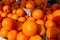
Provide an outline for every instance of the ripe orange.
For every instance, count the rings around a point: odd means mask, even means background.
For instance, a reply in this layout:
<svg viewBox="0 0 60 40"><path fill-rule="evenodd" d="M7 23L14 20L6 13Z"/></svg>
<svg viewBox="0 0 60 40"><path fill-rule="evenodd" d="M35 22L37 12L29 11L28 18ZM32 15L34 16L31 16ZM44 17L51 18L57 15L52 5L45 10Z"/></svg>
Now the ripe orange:
<svg viewBox="0 0 60 40"><path fill-rule="evenodd" d="M18 20L18 16L15 14L14 13L11 17L12 19L17 20Z"/></svg>
<svg viewBox="0 0 60 40"><path fill-rule="evenodd" d="M57 10L52 13L53 19L54 21L59 22L60 20L60 10Z"/></svg>
<svg viewBox="0 0 60 40"><path fill-rule="evenodd" d="M34 19L41 19L43 15L43 12L41 10L37 9L33 11L32 16Z"/></svg>
<svg viewBox="0 0 60 40"><path fill-rule="evenodd" d="M3 13L2 12L1 17L7 17L7 13Z"/></svg>
<svg viewBox="0 0 60 40"><path fill-rule="evenodd" d="M15 14L16 14L16 9L13 9L12 13Z"/></svg>
<svg viewBox="0 0 60 40"><path fill-rule="evenodd" d="M33 17L29 17L28 19L27 17L27 21L31 21L35 22L35 19Z"/></svg>
<svg viewBox="0 0 60 40"><path fill-rule="evenodd" d="M36 23L42 25L40 26L44 26L44 21L42 20L37 20Z"/></svg>
<svg viewBox="0 0 60 40"><path fill-rule="evenodd" d="M18 21L25 22L26 20L26 18L24 17L20 17L19 16Z"/></svg>
<svg viewBox="0 0 60 40"><path fill-rule="evenodd" d="M37 24L34 22L30 21L26 21L22 26L22 30L24 34L28 36L32 36L36 34L37 32Z"/></svg>
<svg viewBox="0 0 60 40"><path fill-rule="evenodd" d="M3 11L7 13L10 13L11 12L11 8L7 5L6 4L3 8Z"/></svg>
<svg viewBox="0 0 60 40"><path fill-rule="evenodd" d="M12 31L8 32L7 38L9 39L7 40L16 40L17 32L16 30L10 30Z"/></svg>
<svg viewBox="0 0 60 40"><path fill-rule="evenodd" d="M7 33L8 35L9 30L2 28L0 31L0 36L4 38L7 38Z"/></svg>
<svg viewBox="0 0 60 40"><path fill-rule="evenodd" d="M55 27L51 27L51 28L46 30L46 34L47 38L56 38L58 33L58 29Z"/></svg>
<svg viewBox="0 0 60 40"><path fill-rule="evenodd" d="M53 21L49 20L48 19L45 23L45 27L48 28L55 27L56 25Z"/></svg>
<svg viewBox="0 0 60 40"><path fill-rule="evenodd" d="M29 40L29 37L24 34L22 33L24 32L19 32L17 36L17 40Z"/></svg>
<svg viewBox="0 0 60 40"><path fill-rule="evenodd" d="M19 16L24 16L25 13L24 10L20 8L21 9L17 9L16 14Z"/></svg>
<svg viewBox="0 0 60 40"><path fill-rule="evenodd" d="M12 17L12 13L10 13L6 16L9 17L11 18Z"/></svg>
<svg viewBox="0 0 60 40"><path fill-rule="evenodd" d="M36 36L31 36L30 40L43 40L42 37L38 36L40 35L34 35Z"/></svg>
<svg viewBox="0 0 60 40"><path fill-rule="evenodd" d="M34 9L35 8L35 4L34 1L27 1L26 6L27 9Z"/></svg>
<svg viewBox="0 0 60 40"><path fill-rule="evenodd" d="M19 22L17 25L17 30L19 31L23 30L22 29L23 22Z"/></svg>
<svg viewBox="0 0 60 40"><path fill-rule="evenodd" d="M16 21L15 21L10 18L7 18L3 19L2 23L2 27L6 29L10 30L16 26Z"/></svg>

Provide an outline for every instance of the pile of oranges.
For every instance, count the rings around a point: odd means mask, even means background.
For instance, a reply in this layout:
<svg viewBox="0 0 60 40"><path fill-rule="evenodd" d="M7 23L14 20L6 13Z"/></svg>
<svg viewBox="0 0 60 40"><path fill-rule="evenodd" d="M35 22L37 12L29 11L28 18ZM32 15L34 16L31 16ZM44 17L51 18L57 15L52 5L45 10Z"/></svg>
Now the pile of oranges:
<svg viewBox="0 0 60 40"><path fill-rule="evenodd" d="M31 16L27 15L23 8L21 8L15 9L7 5L2 6L0 10L0 36L9 40L44 40L43 36L44 36L45 34L48 39L49 40L56 40L56 39L60 40L60 9L58 9L59 7L58 6L60 5L56 4L52 5L49 9L48 7L48 10L36 9L34 9L35 7L35 3L32 1L28 1L26 5L25 5L27 9L33 9L35 10L31 10L32 12L31 11ZM37 4L38 7L40 4L39 2L39 5ZM35 2L37 3L39 1ZM33 5L34 5L34 6L33 7ZM35 1L36 1L36 0L35 0Z"/></svg>

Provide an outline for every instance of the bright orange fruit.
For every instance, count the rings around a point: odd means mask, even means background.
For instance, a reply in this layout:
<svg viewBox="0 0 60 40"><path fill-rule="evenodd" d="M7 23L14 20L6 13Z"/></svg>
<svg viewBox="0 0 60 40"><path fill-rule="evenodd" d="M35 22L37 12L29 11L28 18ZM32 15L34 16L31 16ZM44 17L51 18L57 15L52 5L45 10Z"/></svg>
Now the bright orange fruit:
<svg viewBox="0 0 60 40"><path fill-rule="evenodd" d="M43 12L39 9L37 9L32 12L32 17L35 19L41 19L43 15Z"/></svg>
<svg viewBox="0 0 60 40"><path fill-rule="evenodd" d="M37 35L33 36L32 37L31 35L30 40L43 40L41 36Z"/></svg>
<svg viewBox="0 0 60 40"><path fill-rule="evenodd" d="M32 36L36 34L37 32L37 24L35 22L29 21L27 21L23 24L22 29L23 33L28 36Z"/></svg>
<svg viewBox="0 0 60 40"><path fill-rule="evenodd" d="M10 18L7 18L3 19L2 23L2 27L6 29L10 30L16 26L16 21L15 21Z"/></svg>
<svg viewBox="0 0 60 40"><path fill-rule="evenodd" d="M0 36L4 38L7 38L7 33L8 35L9 30L8 30L4 28L3 27L0 31Z"/></svg>
<svg viewBox="0 0 60 40"><path fill-rule="evenodd" d="M16 37L18 32L15 30L10 30L12 31L8 32L7 38L9 39L7 40L16 40Z"/></svg>
<svg viewBox="0 0 60 40"><path fill-rule="evenodd" d="M29 37L24 34L23 32L19 32L17 36L17 40L29 40Z"/></svg>
<svg viewBox="0 0 60 40"><path fill-rule="evenodd" d="M19 16L24 16L25 13L23 9L19 8L18 10L17 8L16 14Z"/></svg>

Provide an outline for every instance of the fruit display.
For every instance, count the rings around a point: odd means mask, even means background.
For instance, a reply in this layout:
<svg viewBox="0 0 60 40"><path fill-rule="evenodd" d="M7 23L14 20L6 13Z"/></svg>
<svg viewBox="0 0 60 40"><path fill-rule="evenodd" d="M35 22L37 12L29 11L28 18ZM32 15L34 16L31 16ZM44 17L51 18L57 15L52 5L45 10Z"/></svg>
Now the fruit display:
<svg viewBox="0 0 60 40"><path fill-rule="evenodd" d="M60 10L59 3L54 4L50 6L49 5L47 2L49 1L45 0L21 0L20 2L16 2L16 0L12 0L6 1L8 0L3 0L1 1L0 2L0 37L1 37L8 40L60 40ZM28 15L29 13L30 11L30 15ZM23 10L26 9L28 10Z"/></svg>

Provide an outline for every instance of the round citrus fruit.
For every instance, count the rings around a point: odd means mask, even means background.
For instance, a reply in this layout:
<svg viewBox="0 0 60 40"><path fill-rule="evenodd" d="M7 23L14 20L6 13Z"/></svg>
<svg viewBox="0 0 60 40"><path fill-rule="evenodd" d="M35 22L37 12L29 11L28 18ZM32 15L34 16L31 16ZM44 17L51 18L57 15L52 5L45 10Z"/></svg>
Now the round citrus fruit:
<svg viewBox="0 0 60 40"><path fill-rule="evenodd" d="M32 12L32 17L35 19L41 19L43 15L43 12L41 10L37 9Z"/></svg>
<svg viewBox="0 0 60 40"><path fill-rule="evenodd" d="M8 35L9 30L8 30L4 28L3 27L0 31L0 36L4 38L7 38L7 33Z"/></svg>
<svg viewBox="0 0 60 40"><path fill-rule="evenodd" d="M22 30L24 34L28 36L32 36L36 34L37 32L37 24L34 22L30 21L26 21L22 26Z"/></svg>
<svg viewBox="0 0 60 40"><path fill-rule="evenodd" d="M21 9L17 9L16 14L19 16L24 16L25 13L24 10L20 8Z"/></svg>
<svg viewBox="0 0 60 40"><path fill-rule="evenodd" d="M30 40L43 40L41 36L37 35L33 36L32 37L31 35Z"/></svg>
<svg viewBox="0 0 60 40"><path fill-rule="evenodd" d="M23 32L19 32L17 36L17 40L29 40L29 37L24 34Z"/></svg>
<svg viewBox="0 0 60 40"><path fill-rule="evenodd" d="M10 30L12 31L8 32L7 38L9 39L7 40L16 40L17 32L16 30Z"/></svg>

